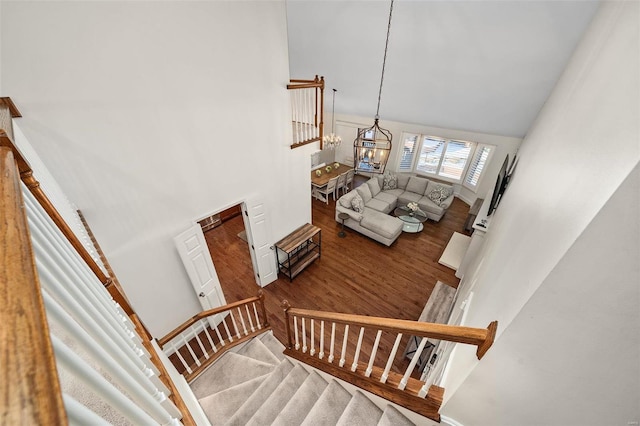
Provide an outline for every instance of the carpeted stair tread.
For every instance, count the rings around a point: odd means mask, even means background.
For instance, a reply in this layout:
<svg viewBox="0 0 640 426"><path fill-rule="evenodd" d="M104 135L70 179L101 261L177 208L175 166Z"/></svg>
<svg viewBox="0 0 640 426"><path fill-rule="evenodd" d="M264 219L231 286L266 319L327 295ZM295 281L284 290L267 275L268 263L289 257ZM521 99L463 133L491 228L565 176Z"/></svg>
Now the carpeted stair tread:
<svg viewBox="0 0 640 426"><path fill-rule="evenodd" d="M250 342L237 351L238 354L246 356L252 358L256 360L262 361L270 364L277 365L281 360L273 354L271 350L259 339L252 339Z"/></svg>
<svg viewBox="0 0 640 426"><path fill-rule="evenodd" d="M286 359L283 353L285 347L278 339L273 336L272 332L267 332L259 336L259 338L272 353L280 360Z"/></svg>
<svg viewBox="0 0 640 426"><path fill-rule="evenodd" d="M292 397L275 419L272 425L285 426L296 426L301 424L308 413L318 400L329 383L313 370L307 377L298 390Z"/></svg>
<svg viewBox="0 0 640 426"><path fill-rule="evenodd" d="M415 426L415 424L411 421L399 411L391 405L387 405L377 425L380 426Z"/></svg>
<svg viewBox="0 0 640 426"><path fill-rule="evenodd" d="M376 425L382 416L382 411L370 400L357 390L348 405L345 409L335 426L367 426Z"/></svg>
<svg viewBox="0 0 640 426"><path fill-rule="evenodd" d="M227 425L245 425L257 410L278 386L284 379L294 366L288 359L284 359L252 394L246 400L238 410L227 423Z"/></svg>
<svg viewBox="0 0 640 426"><path fill-rule="evenodd" d="M190 384L195 396L199 399L216 393L220 391L269 373L275 369L275 365L256 360L233 352L228 352L219 359L203 373Z"/></svg>
<svg viewBox="0 0 640 426"><path fill-rule="evenodd" d="M272 423L281 411L293 397L307 378L309 374L300 364L296 364L284 379L258 409L247 423L247 426L260 426L272 424Z"/></svg>
<svg viewBox="0 0 640 426"><path fill-rule="evenodd" d="M246 400L260 385L269 375L264 375L237 385L200 399L199 402L208 418L213 426L222 425L231 418Z"/></svg>
<svg viewBox="0 0 640 426"><path fill-rule="evenodd" d="M316 403L307 415L301 425L304 426L331 426L335 425L353 396L348 392L339 384L333 379L326 388Z"/></svg>

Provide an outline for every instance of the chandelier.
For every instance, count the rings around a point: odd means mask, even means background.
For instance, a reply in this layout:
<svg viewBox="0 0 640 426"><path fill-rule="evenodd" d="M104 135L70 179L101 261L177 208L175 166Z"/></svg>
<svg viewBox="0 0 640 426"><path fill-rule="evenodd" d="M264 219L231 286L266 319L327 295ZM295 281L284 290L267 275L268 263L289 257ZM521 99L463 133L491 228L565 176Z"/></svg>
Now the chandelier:
<svg viewBox="0 0 640 426"><path fill-rule="evenodd" d="M331 149L335 149L340 145L342 141L341 137L335 134L335 98L337 90L334 87L333 91L332 112L332 125L331 134L323 136L323 146L328 147Z"/></svg>
<svg viewBox="0 0 640 426"><path fill-rule="evenodd" d="M379 126L379 114L380 104L386 61L389 39L393 7L394 0L391 0L384 54L382 68L378 97L376 113L373 126L366 128L359 129L357 137L354 141L354 161L356 172L384 173L386 165L392 145L392 135L390 131Z"/></svg>

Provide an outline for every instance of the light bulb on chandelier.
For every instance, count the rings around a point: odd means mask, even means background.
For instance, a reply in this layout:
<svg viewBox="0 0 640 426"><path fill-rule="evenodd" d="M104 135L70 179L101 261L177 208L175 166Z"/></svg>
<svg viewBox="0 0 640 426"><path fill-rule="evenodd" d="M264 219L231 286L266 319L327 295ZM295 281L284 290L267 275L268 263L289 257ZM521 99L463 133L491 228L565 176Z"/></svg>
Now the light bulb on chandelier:
<svg viewBox="0 0 640 426"><path fill-rule="evenodd" d="M337 90L333 88L332 116L332 128L330 134L323 137L323 145L331 149L335 149L340 145L342 141L341 137L335 134L335 97Z"/></svg>

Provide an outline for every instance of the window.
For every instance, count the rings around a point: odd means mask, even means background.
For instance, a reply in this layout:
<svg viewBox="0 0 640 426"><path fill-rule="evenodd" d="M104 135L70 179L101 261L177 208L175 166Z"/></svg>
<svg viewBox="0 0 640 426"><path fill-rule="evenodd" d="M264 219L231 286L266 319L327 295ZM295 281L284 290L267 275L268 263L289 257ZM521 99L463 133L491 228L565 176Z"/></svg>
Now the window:
<svg viewBox="0 0 640 426"><path fill-rule="evenodd" d="M448 181L460 183L473 190L477 188L485 166L488 162L494 147L489 145L457 140L451 140L438 137L407 133L403 133L402 151L399 155L397 171L412 172L422 174L433 175Z"/></svg>
<svg viewBox="0 0 640 426"><path fill-rule="evenodd" d="M493 151L493 146L489 145L478 145L472 161L471 162L464 183L465 186L471 189L476 189L483 171Z"/></svg>

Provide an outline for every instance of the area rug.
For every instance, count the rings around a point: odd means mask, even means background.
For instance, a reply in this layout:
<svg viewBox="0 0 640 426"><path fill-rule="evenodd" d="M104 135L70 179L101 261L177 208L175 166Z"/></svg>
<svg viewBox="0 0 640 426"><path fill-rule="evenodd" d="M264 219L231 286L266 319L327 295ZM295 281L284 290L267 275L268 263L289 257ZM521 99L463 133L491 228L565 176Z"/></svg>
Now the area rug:
<svg viewBox="0 0 640 426"><path fill-rule="evenodd" d="M237 234L237 236L245 242L247 242L247 240L246 231L244 230Z"/></svg>
<svg viewBox="0 0 640 426"><path fill-rule="evenodd" d="M455 232L454 232L438 262L443 265L452 269L457 270L459 267L470 243L471 237Z"/></svg>

